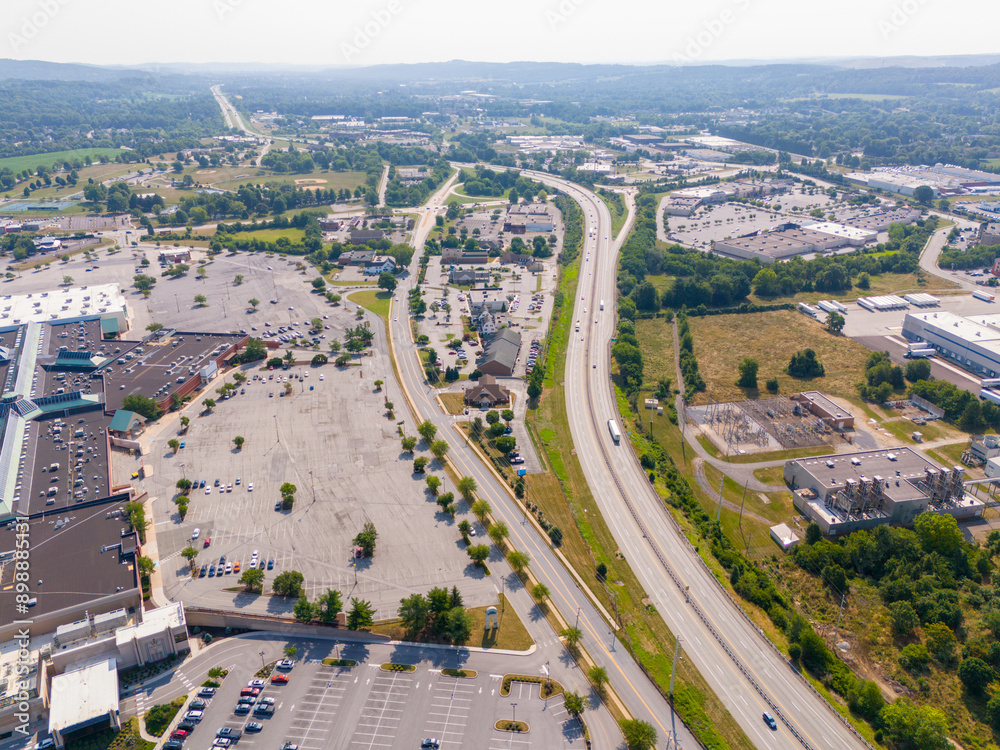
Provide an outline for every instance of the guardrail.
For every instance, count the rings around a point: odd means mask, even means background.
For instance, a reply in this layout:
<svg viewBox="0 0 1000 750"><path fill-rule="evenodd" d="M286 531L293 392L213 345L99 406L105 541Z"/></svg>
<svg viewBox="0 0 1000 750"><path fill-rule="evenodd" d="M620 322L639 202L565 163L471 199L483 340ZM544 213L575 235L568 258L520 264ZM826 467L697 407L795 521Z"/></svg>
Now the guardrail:
<svg viewBox="0 0 1000 750"><path fill-rule="evenodd" d="M778 707L707 617L701 607L690 597L688 588L683 583L651 536L645 524L623 486L602 441L598 439L597 444L604 462L621 497L648 545L680 592L684 594L686 601L739 670L776 716L787 728L801 745L809 750L816 750L798 731ZM800 674L796 673L799 678L862 743L867 748L875 750L844 717L840 715L820 693ZM727 597L732 605L752 626L755 632L785 661L785 657L760 629L726 590L720 585L720 589ZM591 378L585 378L585 385L588 411L596 434L601 434L601 422L594 411ZM683 542L687 543L693 554L701 563L714 581L718 582L707 565L681 530L671 514L667 513L673 528ZM591 296L596 295L596 277L591 286ZM589 349L585 354L585 363L589 365L590 355ZM634 451L630 451L633 461L637 461ZM679 418L685 418L682 410ZM619 412L618 418L624 420Z"/></svg>

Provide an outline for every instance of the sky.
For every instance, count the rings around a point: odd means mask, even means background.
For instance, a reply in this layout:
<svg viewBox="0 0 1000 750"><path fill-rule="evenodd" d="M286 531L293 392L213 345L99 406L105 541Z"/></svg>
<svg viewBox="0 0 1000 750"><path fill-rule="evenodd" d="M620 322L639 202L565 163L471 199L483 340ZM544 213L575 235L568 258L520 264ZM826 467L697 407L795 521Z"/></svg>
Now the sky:
<svg viewBox="0 0 1000 750"><path fill-rule="evenodd" d="M0 25L0 58L97 64L190 63L261 63L279 65L360 66L460 59L492 62L535 61L644 64L670 62L689 64L715 61L998 53L996 0L692 0L499 0L168 0L5 0Z"/></svg>

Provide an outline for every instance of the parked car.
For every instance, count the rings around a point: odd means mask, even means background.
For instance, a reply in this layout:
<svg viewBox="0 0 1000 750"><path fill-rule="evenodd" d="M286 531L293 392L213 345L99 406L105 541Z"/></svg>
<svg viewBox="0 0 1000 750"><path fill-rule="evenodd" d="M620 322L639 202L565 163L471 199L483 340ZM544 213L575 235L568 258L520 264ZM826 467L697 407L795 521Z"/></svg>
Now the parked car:
<svg viewBox="0 0 1000 750"><path fill-rule="evenodd" d="M248 687L253 687L262 688L266 686L265 680L258 678L252 680L248 682Z"/></svg>
<svg viewBox="0 0 1000 750"><path fill-rule="evenodd" d="M288 659L281 659L276 664L276 668L280 670L290 670L294 668L294 662Z"/></svg>
<svg viewBox="0 0 1000 750"><path fill-rule="evenodd" d="M234 710L234 714L241 716L248 715L251 709L250 705L243 703L238 703ZM249 731L249 726L247 728Z"/></svg>
<svg viewBox="0 0 1000 750"><path fill-rule="evenodd" d="M231 739L238 739L242 733L240 729L236 728L227 727L223 727L217 731L216 736L221 737L227 737Z"/></svg>
<svg viewBox="0 0 1000 750"><path fill-rule="evenodd" d="M216 692L216 688L212 687L203 687L198 691L198 696L204 698L209 698L214 697Z"/></svg>
<svg viewBox="0 0 1000 750"><path fill-rule="evenodd" d="M202 719L204 715L202 711L198 710L192 710L185 713L184 719L194 722L198 722Z"/></svg>
<svg viewBox="0 0 1000 750"><path fill-rule="evenodd" d="M200 570L199 577L204 577L207 575L207 571L208 569L207 565L202 565Z"/></svg>
<svg viewBox="0 0 1000 750"><path fill-rule="evenodd" d="M190 709L200 710L204 710L207 706L207 701L199 699L193 699L189 704Z"/></svg>
<svg viewBox="0 0 1000 750"><path fill-rule="evenodd" d="M258 722L252 721L245 726L245 731L250 732L260 732L263 728L263 724Z"/></svg>
<svg viewBox="0 0 1000 750"><path fill-rule="evenodd" d="M272 684L287 684L289 680L288 674L278 674L272 676L271 679Z"/></svg>

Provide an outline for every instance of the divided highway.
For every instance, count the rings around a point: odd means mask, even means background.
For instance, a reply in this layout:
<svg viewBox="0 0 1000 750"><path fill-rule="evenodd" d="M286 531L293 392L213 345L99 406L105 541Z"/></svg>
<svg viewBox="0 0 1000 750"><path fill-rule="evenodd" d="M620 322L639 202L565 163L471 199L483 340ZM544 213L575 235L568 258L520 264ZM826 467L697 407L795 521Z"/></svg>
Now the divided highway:
<svg viewBox="0 0 1000 750"><path fill-rule="evenodd" d="M454 418L443 414L435 398L437 392L428 386L411 336L406 304L407 293L416 283L419 259L415 256L407 275L400 278L389 324L400 380L421 419L428 419L437 425L439 434L450 442L448 458L459 474L473 477L478 485L477 495L491 504L494 517L505 522L510 530L509 544L530 555L532 574L549 588L551 602L572 625L578 624L583 633L582 644L595 662L606 669L612 686L634 716L648 722L656 728L662 742L676 732L677 744L668 747L697 748L698 741L673 713L669 704L609 629L607 614L598 609L544 538L528 522L521 507L454 429ZM445 196L452 183L448 182L428 202L415 227L414 245L420 248L433 226L436 213L443 209ZM617 748L621 740L616 727L595 726L591 723L606 712L585 714L597 748ZM407 424L406 432L413 435L416 426ZM562 666L576 669L572 663Z"/></svg>
<svg viewBox="0 0 1000 750"><path fill-rule="evenodd" d="M725 592L675 526L624 437L619 445L613 441L608 424L609 419L619 420L610 375L610 340L615 330L616 258L626 230L613 242L609 210L600 198L576 185L541 173L527 172L532 177L557 186L580 203L586 218L585 243L573 319L580 322L580 333L571 333L565 377L568 414L575 447L591 490L622 551L672 632L681 638L684 651L757 746L825 750L853 749L868 746L818 694L800 677ZM778 717L777 731L770 730L761 719L765 710Z"/></svg>

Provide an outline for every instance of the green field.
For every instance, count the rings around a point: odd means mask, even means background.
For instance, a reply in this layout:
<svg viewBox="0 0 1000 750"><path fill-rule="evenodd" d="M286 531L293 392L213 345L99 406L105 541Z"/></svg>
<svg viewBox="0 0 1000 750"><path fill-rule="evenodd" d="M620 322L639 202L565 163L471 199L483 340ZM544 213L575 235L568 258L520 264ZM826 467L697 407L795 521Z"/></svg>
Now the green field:
<svg viewBox="0 0 1000 750"><path fill-rule="evenodd" d="M390 305L392 298L392 293L382 290L364 290L349 295L348 299L378 315L387 321L390 310Z"/></svg>
<svg viewBox="0 0 1000 750"><path fill-rule="evenodd" d="M86 149L68 150L24 156L12 157L0 159L0 169L9 168L15 173L26 169L33 170L39 166L50 166L57 161L80 159L82 161L88 156L96 160L102 155L113 159L119 154L124 153L123 149L105 148L88 148Z"/></svg>
<svg viewBox="0 0 1000 750"><path fill-rule="evenodd" d="M288 228L284 229L266 229L250 232L242 232L229 235L233 239L257 239L263 241L276 242L280 237L285 237L292 243L300 243L303 241L305 234L304 230L295 228ZM206 232L208 235L212 232Z"/></svg>
<svg viewBox="0 0 1000 750"><path fill-rule="evenodd" d="M214 181L212 175L205 173L213 171L211 169L200 170L194 174L195 179L221 189L234 190L243 184L292 185L304 189L310 187L328 189L353 189L364 184L366 173L354 171L342 172L318 171L302 174L275 174L255 168L238 168L235 174L247 174L251 176L238 179L225 179L220 177L220 181Z"/></svg>

